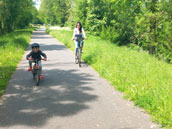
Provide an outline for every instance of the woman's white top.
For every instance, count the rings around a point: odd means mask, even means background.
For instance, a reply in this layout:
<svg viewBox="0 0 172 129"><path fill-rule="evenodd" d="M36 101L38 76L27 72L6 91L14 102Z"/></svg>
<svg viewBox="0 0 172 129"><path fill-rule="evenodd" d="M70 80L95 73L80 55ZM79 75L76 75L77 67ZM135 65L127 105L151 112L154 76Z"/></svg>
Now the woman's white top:
<svg viewBox="0 0 172 129"><path fill-rule="evenodd" d="M80 33L78 29L79 28L74 28L73 39L74 39L76 34L80 34ZM82 34L85 39L86 37L85 32L83 28L82 29L81 35Z"/></svg>

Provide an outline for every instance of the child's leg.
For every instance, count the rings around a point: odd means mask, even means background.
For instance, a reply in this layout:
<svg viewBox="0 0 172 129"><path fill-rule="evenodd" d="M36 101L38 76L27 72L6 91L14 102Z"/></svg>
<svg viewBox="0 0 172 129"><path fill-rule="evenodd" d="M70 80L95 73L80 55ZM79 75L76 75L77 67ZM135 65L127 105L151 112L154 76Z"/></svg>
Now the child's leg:
<svg viewBox="0 0 172 129"><path fill-rule="evenodd" d="M29 61L29 67L32 68L32 61Z"/></svg>
<svg viewBox="0 0 172 129"><path fill-rule="evenodd" d="M41 75L42 73L42 65L41 61L38 61L39 71Z"/></svg>

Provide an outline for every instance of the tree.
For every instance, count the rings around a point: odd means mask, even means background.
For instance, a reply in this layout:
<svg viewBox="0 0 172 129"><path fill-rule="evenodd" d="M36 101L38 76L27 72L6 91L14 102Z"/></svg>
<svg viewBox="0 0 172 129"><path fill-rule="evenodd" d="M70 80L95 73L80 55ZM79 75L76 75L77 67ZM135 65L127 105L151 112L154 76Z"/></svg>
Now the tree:
<svg viewBox="0 0 172 129"><path fill-rule="evenodd" d="M101 28L105 23L104 17L105 7L104 9L105 5L104 7L105 4L103 0L93 0L95 1L88 0L87 3L88 5L87 10L86 25L90 32L94 33L95 34L100 34L98 33L101 29Z"/></svg>
<svg viewBox="0 0 172 129"><path fill-rule="evenodd" d="M3 33L12 31L17 28L24 28L24 27L29 25L30 22L31 24L32 18L32 10L34 5L33 4L32 0L24 0L26 1L20 0L12 0L14 1L8 0L0 0L0 33Z"/></svg>
<svg viewBox="0 0 172 129"><path fill-rule="evenodd" d="M172 47L172 10L171 8L172 4L172 0L111 0L62 0L64 1L58 0L43 0L41 6L40 13L42 17L47 24L59 25L63 26L66 25L75 26L76 21L80 21L83 25L85 29L95 35L98 35L109 40L115 44L120 45L126 45L133 46L137 45L141 47L145 50L149 51L149 53L154 54L160 58L169 61L167 62L172 62L172 53L171 55Z"/></svg>
<svg viewBox="0 0 172 129"><path fill-rule="evenodd" d="M70 1L66 0L43 0L40 8L40 13L42 16L43 21L47 24L51 24L54 25L59 24L60 26L64 26L67 21L69 14L70 5Z"/></svg>

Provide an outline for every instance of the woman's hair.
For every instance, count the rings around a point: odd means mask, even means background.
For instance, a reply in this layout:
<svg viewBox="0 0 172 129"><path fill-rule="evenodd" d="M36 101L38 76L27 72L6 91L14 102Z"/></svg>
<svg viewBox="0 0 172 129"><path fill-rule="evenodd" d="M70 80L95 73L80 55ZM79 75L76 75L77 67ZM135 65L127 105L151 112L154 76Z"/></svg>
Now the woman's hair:
<svg viewBox="0 0 172 129"><path fill-rule="evenodd" d="M79 30L81 34L82 32L82 26L81 22L77 22L76 27L77 29L77 25L80 24L80 29Z"/></svg>

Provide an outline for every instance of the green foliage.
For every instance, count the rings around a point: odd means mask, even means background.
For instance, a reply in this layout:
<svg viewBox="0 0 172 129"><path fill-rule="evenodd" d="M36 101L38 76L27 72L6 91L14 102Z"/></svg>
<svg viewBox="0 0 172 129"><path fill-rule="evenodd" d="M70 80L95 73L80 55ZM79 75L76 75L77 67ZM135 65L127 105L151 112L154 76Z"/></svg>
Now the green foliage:
<svg viewBox="0 0 172 129"><path fill-rule="evenodd" d="M87 0L82 1L78 2L76 7L78 10L77 17L78 15L78 20L82 22L84 26L85 30L86 30L95 35L100 35L103 39L107 39L111 41L115 44L120 45L136 44L140 46L145 50L149 51L149 53L153 54L160 58L169 62L172 62L172 55L170 51L172 50L172 10L171 8L172 4L172 0L148 0L144 1L140 0L131 0L133 1L127 0L123 1L115 0L93 0L95 1Z"/></svg>
<svg viewBox="0 0 172 129"><path fill-rule="evenodd" d="M44 23L54 25L59 24L57 25L64 26L66 22L69 15L69 12L70 6L72 3L72 1L68 0L42 0L41 6L40 7L40 11L39 9L41 17L44 22Z"/></svg>
<svg viewBox="0 0 172 129"><path fill-rule="evenodd" d="M172 55L170 51L172 50L172 10L171 8L172 4L172 0L144 0L146 1L140 0L107 0L65 0L60 2L60 0L43 0L42 5L40 11L44 20L47 24L58 25L62 26L66 25L74 27L77 21L81 21L83 25L85 30L94 35L98 35L104 39L107 39L111 41L115 44L122 46L123 45L135 44L141 47L150 53L155 55L159 58L167 61L172 63Z"/></svg>
<svg viewBox="0 0 172 129"><path fill-rule="evenodd" d="M29 42L32 29L21 29L22 28L26 28L31 23L34 18L33 15L36 17L36 13L37 11L32 0L0 0L0 96L3 93L8 82L20 59L24 52L24 51L28 45ZM20 30L16 30L16 29L20 29ZM13 32L10 31L15 31ZM9 33L6 32L11 32Z"/></svg>
<svg viewBox="0 0 172 129"><path fill-rule="evenodd" d="M119 33L116 32L115 28L110 27L106 27L102 26L102 30L100 34L100 37L103 39L109 40L113 42L114 42L114 43L119 45L121 43L117 42L120 40L118 40L120 37Z"/></svg>
<svg viewBox="0 0 172 129"><path fill-rule="evenodd" d="M43 20L42 22L41 17L38 10L35 8L33 8L32 13L32 23L35 24L43 24Z"/></svg>
<svg viewBox="0 0 172 129"><path fill-rule="evenodd" d="M152 115L154 121L161 123L163 127L172 128L172 93L171 95L172 89L172 67L171 65L159 60L152 56L147 53L134 45L130 47L119 47L109 42L110 41L100 39L100 37L88 36L88 40L86 42L85 40L83 59L98 71L102 77L106 78L116 89L124 93L124 97L130 100L134 101L135 104L143 108ZM74 44L71 40L72 35L72 31L66 31L62 30L54 31L49 30L49 33L68 46L74 51ZM133 50L134 47L137 50Z"/></svg>
<svg viewBox="0 0 172 129"><path fill-rule="evenodd" d="M77 16L79 20L77 21L80 21L82 23L83 27L86 27L87 11L88 13L87 9L88 5L87 0L83 0L77 3L79 4L76 6L78 6L77 11L77 15L75 16ZM75 22L75 24L76 24L76 23Z"/></svg>
<svg viewBox="0 0 172 129"><path fill-rule="evenodd" d="M12 74L15 70L18 63L21 59L23 54L27 47L29 42L30 42L30 37L33 29L20 29L22 30L17 30L13 32L3 35L0 36L0 71L0 97L4 92L5 88L8 82L9 81Z"/></svg>
<svg viewBox="0 0 172 129"><path fill-rule="evenodd" d="M104 6L105 8L104 4L105 4L103 0L89 0L88 2L87 13L86 26L89 31L97 35L102 26L105 24L104 15L105 10Z"/></svg>
<svg viewBox="0 0 172 129"><path fill-rule="evenodd" d="M32 0L11 0L0 0L0 34L13 31L14 30L18 28L23 28L27 26L32 22L33 16L32 12L35 8L33 3Z"/></svg>

